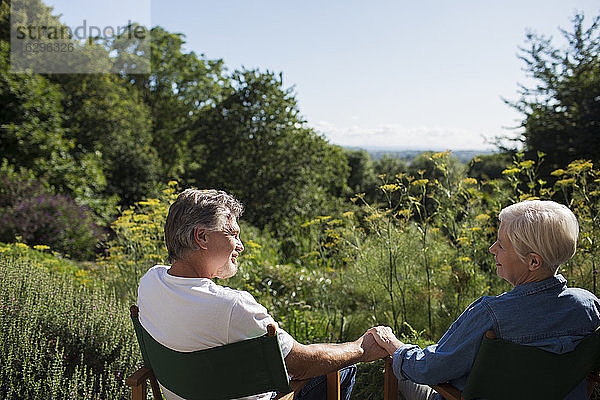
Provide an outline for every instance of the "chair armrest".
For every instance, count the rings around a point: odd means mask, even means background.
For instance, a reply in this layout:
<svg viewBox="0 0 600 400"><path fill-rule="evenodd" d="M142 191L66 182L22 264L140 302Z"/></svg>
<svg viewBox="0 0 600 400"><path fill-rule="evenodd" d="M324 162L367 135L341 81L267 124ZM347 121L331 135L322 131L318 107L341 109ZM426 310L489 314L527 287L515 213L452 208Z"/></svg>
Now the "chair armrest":
<svg viewBox="0 0 600 400"><path fill-rule="evenodd" d="M384 400L394 400L398 398L398 381L393 371L393 358L390 356L386 356L384 362L385 360L384 375Z"/></svg>
<svg viewBox="0 0 600 400"><path fill-rule="evenodd" d="M340 400L341 393L340 392L340 374L339 370L331 372L326 375L327 388L326 391L328 395L326 396L327 400Z"/></svg>
<svg viewBox="0 0 600 400"><path fill-rule="evenodd" d="M462 393L458 389L447 383L443 383L438 385L433 385L431 386L434 390L440 394L447 400L462 400Z"/></svg>
<svg viewBox="0 0 600 400"><path fill-rule="evenodd" d="M131 387L138 386L143 383L149 378L154 376L153 372L150 368L142 367L129 376L126 380L126 384Z"/></svg>

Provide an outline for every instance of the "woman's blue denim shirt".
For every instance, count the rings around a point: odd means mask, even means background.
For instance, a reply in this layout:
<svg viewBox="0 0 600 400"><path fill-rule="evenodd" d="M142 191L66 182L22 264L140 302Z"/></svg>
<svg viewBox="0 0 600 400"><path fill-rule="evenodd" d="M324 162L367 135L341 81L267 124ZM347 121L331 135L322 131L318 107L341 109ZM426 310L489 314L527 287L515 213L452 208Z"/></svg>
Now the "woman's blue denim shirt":
<svg viewBox="0 0 600 400"><path fill-rule="evenodd" d="M422 349L414 345L406 344L400 347L393 355L394 374L400 379L408 379L417 383L433 385L444 382L449 382L460 390L464 388L471 368L485 332L490 329L496 333L497 337L517 343L534 346L559 354L572 351L583 337L593 332L600 324L600 304L598 298L584 289L568 288L566 279L560 274L542 281L518 285L512 290L497 297L483 296L470 305L453 324L437 344ZM566 397L570 400L587 399L585 380Z"/></svg>

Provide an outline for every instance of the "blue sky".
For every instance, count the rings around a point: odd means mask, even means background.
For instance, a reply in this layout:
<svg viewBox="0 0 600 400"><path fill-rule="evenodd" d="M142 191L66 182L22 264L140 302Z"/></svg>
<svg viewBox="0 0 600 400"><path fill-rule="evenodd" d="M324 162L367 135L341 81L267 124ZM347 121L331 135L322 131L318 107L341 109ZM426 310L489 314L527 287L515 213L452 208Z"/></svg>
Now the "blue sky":
<svg viewBox="0 0 600 400"><path fill-rule="evenodd" d="M99 5L91 2L79 2L77 7L71 0L48 0L68 23L76 23L83 18L112 19L129 17L146 22L149 13L152 25L160 25L172 32L185 33L187 42L186 48L209 58L222 58L230 69L244 67L283 72L285 85L294 86L301 111L308 123L336 144L388 149L484 149L492 147L483 138L519 132L505 128L518 125L521 116L502 102L502 98L516 99L518 82L531 85L516 55L528 30L560 38L558 27L569 28L575 10L583 10L588 21L600 12L597 0L463 1L319 1L308 0L300 2L266 0L251 1L125 0L107 0Z"/></svg>

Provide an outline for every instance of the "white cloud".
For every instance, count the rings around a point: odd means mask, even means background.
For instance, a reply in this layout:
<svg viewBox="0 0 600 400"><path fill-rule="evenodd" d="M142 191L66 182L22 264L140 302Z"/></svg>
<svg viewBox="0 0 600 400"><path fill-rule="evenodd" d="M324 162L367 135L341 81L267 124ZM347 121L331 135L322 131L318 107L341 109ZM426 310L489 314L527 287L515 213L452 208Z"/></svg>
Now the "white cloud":
<svg viewBox="0 0 600 400"><path fill-rule="evenodd" d="M318 121L311 124L314 128L328 138L330 142L344 146L352 146L368 148L410 149L443 151L448 149L455 150L481 150L493 148L485 140L480 133L459 128L453 128L430 126L407 127L399 124L382 124L372 127L364 127L356 125L348 127L340 127L326 121Z"/></svg>

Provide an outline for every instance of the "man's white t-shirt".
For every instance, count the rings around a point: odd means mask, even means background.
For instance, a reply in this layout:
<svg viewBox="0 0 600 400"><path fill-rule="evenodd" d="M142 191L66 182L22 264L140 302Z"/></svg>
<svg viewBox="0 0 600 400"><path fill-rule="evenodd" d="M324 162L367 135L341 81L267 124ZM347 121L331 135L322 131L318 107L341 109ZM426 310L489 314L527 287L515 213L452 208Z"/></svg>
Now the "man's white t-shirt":
<svg viewBox="0 0 600 400"><path fill-rule="evenodd" d="M167 273L169 266L156 265L141 278L138 293L139 320L141 324L154 339L165 346L178 351L189 352L218 346L264 335L268 324L275 322L262 305L258 304L250 293L229 288L218 285L208 278L185 278L172 276ZM284 358L290 351L295 340L282 329L278 328L278 337ZM160 385L166 400L181 400L182 398ZM254 400L271 399L271 392L245 398Z"/></svg>

